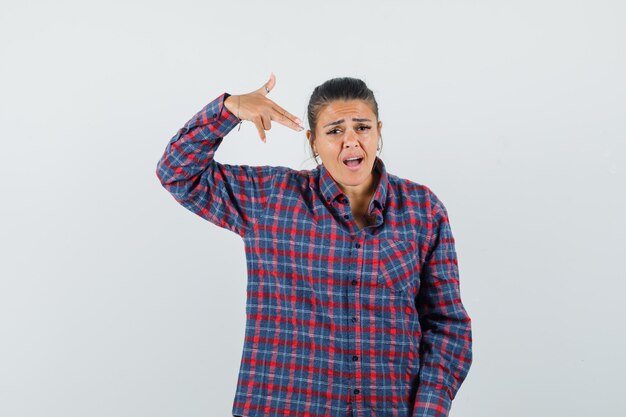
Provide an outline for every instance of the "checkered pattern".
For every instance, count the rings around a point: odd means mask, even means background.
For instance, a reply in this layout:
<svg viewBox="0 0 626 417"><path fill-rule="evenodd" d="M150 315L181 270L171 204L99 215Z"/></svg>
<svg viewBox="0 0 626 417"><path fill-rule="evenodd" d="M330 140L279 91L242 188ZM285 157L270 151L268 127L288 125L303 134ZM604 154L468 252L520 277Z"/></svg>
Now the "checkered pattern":
<svg viewBox="0 0 626 417"><path fill-rule="evenodd" d="M164 188L184 207L212 223L240 235L244 242L248 271L245 339L231 414L248 417L277 416L345 417L348 409L357 417L445 417L472 363L471 321L461 302L457 258L446 208L429 187L390 174L379 157L374 166L381 178L367 209L374 223L361 229L354 221L348 199L323 165L311 170L295 170L287 167L234 165L217 162L213 157L224 137L241 121L223 106L226 92L205 106L172 137L155 171Z"/></svg>

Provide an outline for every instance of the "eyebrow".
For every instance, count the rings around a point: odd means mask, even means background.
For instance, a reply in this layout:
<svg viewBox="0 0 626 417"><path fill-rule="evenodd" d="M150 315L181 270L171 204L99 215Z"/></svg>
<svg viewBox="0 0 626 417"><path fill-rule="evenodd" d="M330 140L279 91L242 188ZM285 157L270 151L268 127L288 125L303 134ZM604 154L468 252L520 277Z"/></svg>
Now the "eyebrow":
<svg viewBox="0 0 626 417"><path fill-rule="evenodd" d="M344 122L346 120L342 119L340 119L333 122L331 122L323 126L323 127L327 127L327 126L340 124ZM352 121L359 122L371 121L370 119L364 118L352 118Z"/></svg>

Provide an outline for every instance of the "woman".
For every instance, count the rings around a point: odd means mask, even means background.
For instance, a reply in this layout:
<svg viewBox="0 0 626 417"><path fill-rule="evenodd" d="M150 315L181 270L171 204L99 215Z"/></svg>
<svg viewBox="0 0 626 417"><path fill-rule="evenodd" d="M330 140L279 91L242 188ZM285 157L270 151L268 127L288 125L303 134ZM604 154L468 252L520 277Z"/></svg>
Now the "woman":
<svg viewBox="0 0 626 417"><path fill-rule="evenodd" d="M361 80L346 77L332 79L315 88L309 102L307 138L312 150L323 161L313 170L297 170L286 167L220 164L213 157L224 137L243 119L254 123L263 142L273 120L300 133L303 122L267 97L276 84L273 73L268 82L251 93L239 95L224 93L208 104L182 127L169 142L156 170L159 180L180 204L208 221L239 234L244 240L248 271L245 339L232 411L234 416L395 416L447 416L453 399L469 371L472 360L471 321L461 301L457 263L453 237L444 205L428 187L388 173L382 160L377 155L382 127L374 94Z"/></svg>

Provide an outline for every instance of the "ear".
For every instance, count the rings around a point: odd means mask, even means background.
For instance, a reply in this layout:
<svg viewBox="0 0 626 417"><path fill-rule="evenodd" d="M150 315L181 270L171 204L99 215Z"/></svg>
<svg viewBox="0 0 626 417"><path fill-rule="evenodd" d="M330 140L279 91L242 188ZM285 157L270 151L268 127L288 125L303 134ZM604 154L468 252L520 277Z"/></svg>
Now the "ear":
<svg viewBox="0 0 626 417"><path fill-rule="evenodd" d="M309 142L311 143L311 141L312 133L310 129L306 131L306 135ZM317 153L317 151L315 141L312 142L312 147L315 153Z"/></svg>

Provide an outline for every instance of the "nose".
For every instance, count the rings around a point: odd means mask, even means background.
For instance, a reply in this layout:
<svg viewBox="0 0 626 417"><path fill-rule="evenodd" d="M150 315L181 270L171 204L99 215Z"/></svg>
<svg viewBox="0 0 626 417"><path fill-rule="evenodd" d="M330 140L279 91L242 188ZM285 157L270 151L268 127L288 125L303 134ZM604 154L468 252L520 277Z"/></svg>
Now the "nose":
<svg viewBox="0 0 626 417"><path fill-rule="evenodd" d="M344 147L349 146L356 147L358 144L357 135L355 131L350 130L349 129L344 136Z"/></svg>

